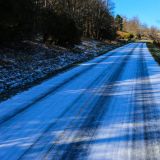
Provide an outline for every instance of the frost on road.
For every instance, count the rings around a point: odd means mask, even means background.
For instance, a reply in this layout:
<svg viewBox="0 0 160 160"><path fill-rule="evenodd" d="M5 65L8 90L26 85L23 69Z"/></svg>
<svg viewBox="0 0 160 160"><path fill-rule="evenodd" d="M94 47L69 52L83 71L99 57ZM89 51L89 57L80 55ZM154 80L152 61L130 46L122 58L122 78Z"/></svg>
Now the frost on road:
<svg viewBox="0 0 160 160"><path fill-rule="evenodd" d="M91 61L82 64L68 71L50 79L43 83L15 96L8 100L0 104L0 159L5 160L19 160L23 159L30 160L72 160L76 159L85 160L160 160L160 79L160 68L153 59L148 50L145 43L132 43L112 51Z"/></svg>

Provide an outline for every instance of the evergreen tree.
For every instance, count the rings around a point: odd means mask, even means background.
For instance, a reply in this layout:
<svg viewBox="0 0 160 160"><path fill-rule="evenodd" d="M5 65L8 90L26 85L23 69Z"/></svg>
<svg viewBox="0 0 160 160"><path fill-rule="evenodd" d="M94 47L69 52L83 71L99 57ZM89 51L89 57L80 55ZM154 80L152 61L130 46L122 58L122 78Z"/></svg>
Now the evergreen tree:
<svg viewBox="0 0 160 160"><path fill-rule="evenodd" d="M117 15L115 19L115 22L117 30L122 31L123 29L123 18L119 15Z"/></svg>

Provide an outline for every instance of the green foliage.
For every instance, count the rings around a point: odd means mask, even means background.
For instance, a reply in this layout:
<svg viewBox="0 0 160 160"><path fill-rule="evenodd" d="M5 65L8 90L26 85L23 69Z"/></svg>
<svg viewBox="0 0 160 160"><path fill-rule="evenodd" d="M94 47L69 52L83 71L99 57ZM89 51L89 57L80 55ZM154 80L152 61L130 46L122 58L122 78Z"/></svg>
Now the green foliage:
<svg viewBox="0 0 160 160"><path fill-rule="evenodd" d="M134 35L130 33L126 33L128 34L124 35L124 39L129 39L129 40L135 37L134 36Z"/></svg>
<svg viewBox="0 0 160 160"><path fill-rule="evenodd" d="M119 15L117 15L115 19L115 22L117 30L122 31L123 29L123 18Z"/></svg>

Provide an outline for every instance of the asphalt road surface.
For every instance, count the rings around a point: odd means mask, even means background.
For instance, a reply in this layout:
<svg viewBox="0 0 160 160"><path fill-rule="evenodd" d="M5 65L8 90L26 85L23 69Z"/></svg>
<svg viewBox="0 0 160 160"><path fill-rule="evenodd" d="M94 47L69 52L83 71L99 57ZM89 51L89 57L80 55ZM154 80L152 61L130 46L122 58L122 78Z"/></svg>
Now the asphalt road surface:
<svg viewBox="0 0 160 160"><path fill-rule="evenodd" d="M44 82L43 83L13 97L6 101L0 103L0 159L3 160L91 160L160 160L160 68L154 60L149 52L145 43L132 43L107 53L86 63L80 64L76 67L64 73L58 75Z"/></svg>

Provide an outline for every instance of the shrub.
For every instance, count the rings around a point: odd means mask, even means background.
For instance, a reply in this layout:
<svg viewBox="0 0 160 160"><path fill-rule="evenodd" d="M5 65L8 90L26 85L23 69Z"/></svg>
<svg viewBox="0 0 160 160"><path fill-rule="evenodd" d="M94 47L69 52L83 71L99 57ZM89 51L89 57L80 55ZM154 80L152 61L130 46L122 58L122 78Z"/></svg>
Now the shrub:
<svg viewBox="0 0 160 160"><path fill-rule="evenodd" d="M81 34L80 30L77 27L73 19L72 19L68 16L64 14L59 14L61 15L56 14L52 11L50 10L49 12L48 10L43 14L43 18L42 27L43 25L42 31L43 35L43 39L45 43L49 41L50 43L54 42L56 44L64 46L69 46L74 44L80 42ZM48 25L45 25L46 24Z"/></svg>
<svg viewBox="0 0 160 160"><path fill-rule="evenodd" d="M134 35L130 33L126 32L118 31L117 34L118 38L122 39L126 39L130 40L130 39L134 38Z"/></svg>
<svg viewBox="0 0 160 160"><path fill-rule="evenodd" d="M0 3L0 41L1 43L4 42L19 40L23 39L27 37L28 38L32 33L34 17L34 0L17 0L16 2L13 0L1 0Z"/></svg>

